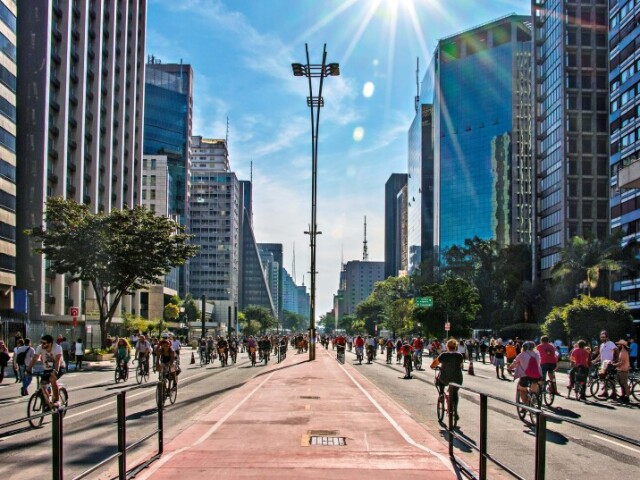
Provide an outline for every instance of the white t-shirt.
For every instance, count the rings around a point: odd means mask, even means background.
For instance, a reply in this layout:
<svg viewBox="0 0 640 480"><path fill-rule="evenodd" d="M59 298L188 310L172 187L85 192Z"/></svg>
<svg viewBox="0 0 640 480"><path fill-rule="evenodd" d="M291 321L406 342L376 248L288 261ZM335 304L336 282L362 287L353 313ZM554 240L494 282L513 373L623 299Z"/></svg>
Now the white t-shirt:
<svg viewBox="0 0 640 480"><path fill-rule="evenodd" d="M54 368L56 358L60 355L62 355L62 347L58 344L54 342L52 345L51 351L44 350L40 344L35 351L35 355L41 355L41 360L44 364L46 370L50 370Z"/></svg>
<svg viewBox="0 0 640 480"><path fill-rule="evenodd" d="M175 352L176 351L180 350L181 346L180 341L178 340L173 340L172 343L172 348Z"/></svg>
<svg viewBox="0 0 640 480"><path fill-rule="evenodd" d="M151 347L148 341L145 340L144 342L140 341L138 341L137 348L136 346L138 352L143 353L150 351Z"/></svg>
<svg viewBox="0 0 640 480"><path fill-rule="evenodd" d="M617 347L612 341L608 340L600 345L600 356L602 361L614 361L614 351Z"/></svg>
<svg viewBox="0 0 640 480"><path fill-rule="evenodd" d="M366 344L370 346L375 346L375 340L372 338L367 338L366 340Z"/></svg>
<svg viewBox="0 0 640 480"><path fill-rule="evenodd" d="M75 355L78 356L83 356L84 354L84 346L81 342L77 342L75 345Z"/></svg>

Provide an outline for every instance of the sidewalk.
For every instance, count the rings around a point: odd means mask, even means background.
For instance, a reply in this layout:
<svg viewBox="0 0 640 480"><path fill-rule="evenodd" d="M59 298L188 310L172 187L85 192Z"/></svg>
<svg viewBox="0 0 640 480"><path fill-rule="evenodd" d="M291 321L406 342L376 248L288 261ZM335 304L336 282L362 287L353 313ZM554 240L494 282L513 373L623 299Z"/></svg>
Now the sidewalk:
<svg viewBox="0 0 640 480"><path fill-rule="evenodd" d="M212 478L222 473L232 479L307 479L346 478L350 480L378 478L452 479L456 476L449 460L446 445L416 422L395 403L349 365L340 365L332 354L318 347L316 362L307 362L307 355L297 355L292 351L282 364L274 364L264 369L263 373L232 393L219 405L198 418L178 436L166 442L164 456L138 475L141 479Z"/></svg>

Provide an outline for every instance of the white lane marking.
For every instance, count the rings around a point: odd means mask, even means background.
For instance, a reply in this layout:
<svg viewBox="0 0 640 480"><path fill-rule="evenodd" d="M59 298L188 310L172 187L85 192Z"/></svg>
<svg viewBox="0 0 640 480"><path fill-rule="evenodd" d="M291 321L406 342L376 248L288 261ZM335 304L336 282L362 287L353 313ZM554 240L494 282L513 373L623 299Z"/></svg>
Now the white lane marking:
<svg viewBox="0 0 640 480"><path fill-rule="evenodd" d="M112 401L89 409L88 410L84 410L75 414L67 416L65 414L65 419L68 419L83 415L89 412L104 408L110 405L116 404L116 401ZM126 398L129 399L134 398L138 396L151 393L155 393L155 389L151 389L147 391L140 392L136 394L131 395L127 395Z"/></svg>
<svg viewBox="0 0 640 480"><path fill-rule="evenodd" d="M145 480L149 478L161 467L179 453L185 452L194 446L199 445L204 442L214 433L248 400L275 374L275 370L273 372L229 411L215 424L196 441L190 446L181 448L165 455L151 466L150 470L144 473L140 480Z"/></svg>
<svg viewBox="0 0 640 480"><path fill-rule="evenodd" d="M404 439L408 443L432 455L440 460L442 464L455 474L455 470L451 464L450 460L445 456L428 448L418 443L409 436L405 431L392 417L356 380L345 368L343 365L339 364L339 366L350 379L396 430Z"/></svg>
<svg viewBox="0 0 640 480"><path fill-rule="evenodd" d="M624 448L629 450L639 455L640 455L640 450L623 444L604 437L598 436L600 435L591 434L591 436L603 441L616 445L616 446Z"/></svg>

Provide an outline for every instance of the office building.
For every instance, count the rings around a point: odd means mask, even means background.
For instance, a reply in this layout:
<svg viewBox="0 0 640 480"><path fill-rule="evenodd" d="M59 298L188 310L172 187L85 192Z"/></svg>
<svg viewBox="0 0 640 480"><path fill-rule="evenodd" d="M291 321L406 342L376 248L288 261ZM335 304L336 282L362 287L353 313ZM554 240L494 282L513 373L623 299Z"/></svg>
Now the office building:
<svg viewBox="0 0 640 480"><path fill-rule="evenodd" d="M501 245L531 243L532 225L531 86L531 32L530 17L511 15L440 40L421 86L418 111L410 132L408 199L409 245L409 270L415 269L417 259L432 260L432 269L437 266L443 252L454 245L463 245L466 239L476 237L495 240ZM422 256L416 253L421 227L423 239ZM424 137L418 141L420 132Z"/></svg>
<svg viewBox="0 0 640 480"><path fill-rule="evenodd" d="M393 173L385 184L385 278L398 275L400 271L408 269L405 263L403 265L403 245L407 244L406 231L406 214L402 209L407 204L402 201L402 191L407 186L408 174L401 174Z"/></svg>
<svg viewBox="0 0 640 480"><path fill-rule="evenodd" d="M348 261L344 267L344 311L340 315L342 316L355 314L357 305L368 298L373 291L376 282L384 281L384 262L368 261Z"/></svg>
<svg viewBox="0 0 640 480"><path fill-rule="evenodd" d="M300 286L296 285L295 279L289 274L287 270L283 268L283 283L283 311L289 311L300 315L308 321L310 314L310 296L304 283Z"/></svg>
<svg viewBox="0 0 640 480"><path fill-rule="evenodd" d="M275 243L259 243L258 245L260 252L267 252L272 254L275 270L272 274L272 280L276 282L271 287L272 298L278 314L278 317L282 322L283 318L283 303L282 292L283 270L284 270L283 263L283 245Z"/></svg>
<svg viewBox="0 0 640 480"><path fill-rule="evenodd" d="M113 1L85 1L59 0L51 2L22 0L17 20L18 46L17 64L20 80L17 84L17 123L20 133L16 143L17 157L24 160L17 163L18 232L42 224L47 197L62 197L86 204L94 213L139 205L142 171L145 36L147 0ZM17 234L17 249L20 260L17 270L17 284L32 293L31 318L71 323L68 310L71 305L81 307L81 320L98 317L93 289L48 270L43 255L34 253L35 243L21 232ZM123 297L122 310L138 313L138 295ZM15 85L15 80L7 70L5 79Z"/></svg>
<svg viewBox="0 0 640 480"><path fill-rule="evenodd" d="M631 1L610 1L609 16L609 62L610 114L609 118L611 139L610 149L611 195L611 228L614 233L621 232L624 246L640 238L640 161L640 105L638 101L640 94L640 30L636 28L640 10L640 6ZM613 286L617 298L626 302L636 318L640 310L640 276L624 271Z"/></svg>
<svg viewBox="0 0 640 480"><path fill-rule="evenodd" d="M533 249L533 278L550 279L552 267L559 261L561 251L573 236L605 238L609 231L609 158L608 43L607 39L608 9L607 0L595 0L578 2L569 0L532 0L534 50L534 112L534 152L536 175L535 243ZM613 112L621 98L617 96L610 106ZM619 65L612 64L615 71Z"/></svg>
<svg viewBox="0 0 640 480"><path fill-rule="evenodd" d="M15 1L5 0L0 0L0 40L2 44L0 50L0 311L4 312L14 307L12 293L16 283L16 174L16 80L17 70L16 33L17 23L16 12L17 8Z"/></svg>

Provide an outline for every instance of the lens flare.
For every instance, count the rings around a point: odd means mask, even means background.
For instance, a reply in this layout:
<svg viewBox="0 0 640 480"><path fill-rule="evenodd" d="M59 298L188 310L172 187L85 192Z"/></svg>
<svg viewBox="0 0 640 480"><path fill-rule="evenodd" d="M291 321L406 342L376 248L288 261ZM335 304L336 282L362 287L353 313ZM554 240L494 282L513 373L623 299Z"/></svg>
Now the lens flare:
<svg viewBox="0 0 640 480"><path fill-rule="evenodd" d="M373 94L375 89L374 83L369 81L364 84L363 91L363 96L367 98L369 98L374 95Z"/></svg>
<svg viewBox="0 0 640 480"><path fill-rule="evenodd" d="M359 142L363 140L365 132L363 127L356 127L353 132L353 137L354 141Z"/></svg>

